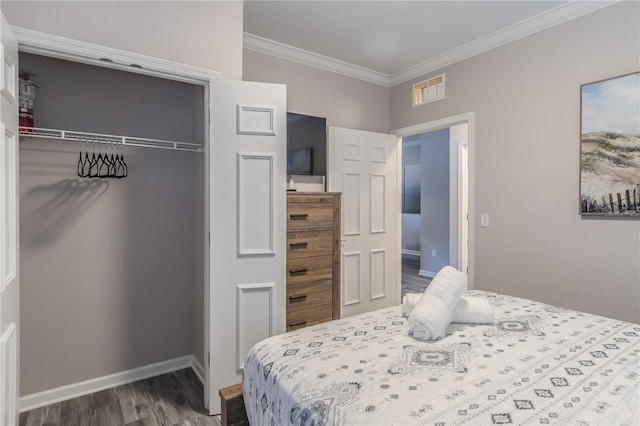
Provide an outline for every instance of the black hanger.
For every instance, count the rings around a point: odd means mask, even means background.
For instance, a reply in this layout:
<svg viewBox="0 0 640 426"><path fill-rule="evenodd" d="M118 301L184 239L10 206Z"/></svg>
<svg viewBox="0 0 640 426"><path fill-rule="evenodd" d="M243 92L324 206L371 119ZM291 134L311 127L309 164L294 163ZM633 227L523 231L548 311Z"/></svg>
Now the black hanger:
<svg viewBox="0 0 640 426"><path fill-rule="evenodd" d="M79 159L77 165L77 175L80 177L84 177L83 172L83 165L82 146L82 141L80 141Z"/></svg>
<svg viewBox="0 0 640 426"><path fill-rule="evenodd" d="M83 157L82 148L82 139L80 142L81 151L80 149L80 157L78 165L79 166L78 175L81 177L88 177L90 172L90 165L89 154L86 148L89 148L85 142L85 151Z"/></svg>
<svg viewBox="0 0 640 426"><path fill-rule="evenodd" d="M92 155L89 164L89 172L87 175L88 178L98 177L99 173L98 172L99 168L98 163L98 158L96 157L95 148L95 141L92 141Z"/></svg>
<svg viewBox="0 0 640 426"><path fill-rule="evenodd" d="M106 145L106 143L100 142L99 145L100 149L99 150L98 160L99 164L98 171L98 177L103 178L109 178L109 168L110 170L107 154L105 149L105 154L103 156L103 145Z"/></svg>
<svg viewBox="0 0 640 426"><path fill-rule="evenodd" d="M110 147L111 153L109 160L109 177L112 178L118 177L116 176L116 172L117 162L114 153L115 149L112 143Z"/></svg>
<svg viewBox="0 0 640 426"><path fill-rule="evenodd" d="M120 145L116 153L115 160L115 172L114 177L119 179L123 178L127 176L127 166L124 160L123 153L123 145Z"/></svg>

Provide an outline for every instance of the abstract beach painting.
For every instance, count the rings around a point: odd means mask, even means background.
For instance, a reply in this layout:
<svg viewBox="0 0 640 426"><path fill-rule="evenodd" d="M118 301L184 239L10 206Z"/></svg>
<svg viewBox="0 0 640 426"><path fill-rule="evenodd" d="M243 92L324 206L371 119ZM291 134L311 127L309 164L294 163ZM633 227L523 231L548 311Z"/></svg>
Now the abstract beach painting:
<svg viewBox="0 0 640 426"><path fill-rule="evenodd" d="M618 77L582 85L581 92L580 212L583 215L599 215L611 217L631 217L640 218L640 71Z"/></svg>

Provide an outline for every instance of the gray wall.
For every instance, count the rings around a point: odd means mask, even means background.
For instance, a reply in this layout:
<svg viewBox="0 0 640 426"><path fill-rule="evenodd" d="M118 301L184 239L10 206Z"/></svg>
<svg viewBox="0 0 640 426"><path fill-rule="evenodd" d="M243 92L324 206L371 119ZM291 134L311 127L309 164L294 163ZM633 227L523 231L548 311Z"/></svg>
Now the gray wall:
<svg viewBox="0 0 640 426"><path fill-rule="evenodd" d="M416 135L403 138L403 153L402 157L403 173L403 197L411 199L411 204L417 204L417 209L420 210L420 189L421 185L420 154L420 135ZM406 209L403 206L402 221L402 249L414 252L420 252L420 229L421 219L419 213L406 213ZM414 191L418 192L417 197L406 197L407 192L412 193ZM412 169L407 173L407 165ZM418 176L413 177L413 170ZM404 199L402 203L407 203Z"/></svg>
<svg viewBox="0 0 640 426"><path fill-rule="evenodd" d="M21 394L25 395L189 354L192 350L192 317L195 245L193 231L195 212L193 162L196 154L134 148L126 149L125 158L129 166L129 177L121 180L80 179L74 174L78 155L77 144L70 142L21 142L20 159L21 252Z"/></svg>
<svg viewBox="0 0 640 426"><path fill-rule="evenodd" d="M476 112L475 155L475 210L472 218L475 228L475 282L477 288L511 294L629 321L640 322L640 220L582 219L578 213L580 106L580 85L586 83L639 70L640 61L640 2L621 2L434 72L428 76L445 72L447 80L446 99L415 108L410 107L411 84L429 77L425 76L391 88L391 127L395 129L471 111ZM480 228L478 219L481 212L490 213L490 227Z"/></svg>
<svg viewBox="0 0 640 426"><path fill-rule="evenodd" d="M25 395L190 354L197 348L202 349L202 324L194 319L202 314L201 303L202 272L196 266L202 263L202 236L197 234L197 223L201 223L203 206L197 204L197 164L203 164L202 154L139 148L125 148L125 158L129 168L129 177L121 180L80 179L75 175L80 146L77 142L21 138L20 189L21 223L21 322L21 393ZM203 110L203 89L186 84L31 55L22 54L21 69L32 71L39 86L34 110L37 126L195 142L200 142Z"/></svg>
<svg viewBox="0 0 640 426"><path fill-rule="evenodd" d="M390 129L389 124L390 115L389 106L389 88L289 61L250 50L244 49L243 80L252 81L280 83L287 85L287 110L292 112L327 118L327 125L387 133Z"/></svg>
<svg viewBox="0 0 640 426"><path fill-rule="evenodd" d="M443 267L449 264L450 223L449 182L449 128L439 130L421 134L421 167L422 171L421 190L421 217L420 236L421 258L420 270L429 273L435 273ZM432 250L436 250L436 256L432 255Z"/></svg>
<svg viewBox="0 0 640 426"><path fill-rule="evenodd" d="M190 84L72 62L36 55L20 53L20 71L37 74L31 79L38 84L34 106L34 125L38 127L168 140L203 144L204 88Z"/></svg>

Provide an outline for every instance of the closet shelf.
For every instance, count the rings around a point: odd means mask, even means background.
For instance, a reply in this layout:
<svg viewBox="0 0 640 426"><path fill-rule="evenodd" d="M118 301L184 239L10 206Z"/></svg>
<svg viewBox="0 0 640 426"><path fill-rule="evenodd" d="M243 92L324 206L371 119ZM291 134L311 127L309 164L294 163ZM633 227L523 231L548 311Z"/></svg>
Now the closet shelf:
<svg viewBox="0 0 640 426"><path fill-rule="evenodd" d="M21 137L36 138L41 138L59 140L69 140L81 142L95 142L113 144L120 144L126 146L133 146L149 148L157 148L196 152L204 152L203 146L198 144L192 143L162 140L132 137L72 131L40 128L28 127L19 127L19 133Z"/></svg>

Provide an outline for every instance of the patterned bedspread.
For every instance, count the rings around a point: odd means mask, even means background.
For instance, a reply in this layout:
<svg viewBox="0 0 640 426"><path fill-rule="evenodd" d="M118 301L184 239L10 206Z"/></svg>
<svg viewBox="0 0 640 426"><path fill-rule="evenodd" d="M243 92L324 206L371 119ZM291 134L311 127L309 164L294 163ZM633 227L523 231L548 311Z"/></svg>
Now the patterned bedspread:
<svg viewBox="0 0 640 426"><path fill-rule="evenodd" d="M640 325L564 309L519 298L471 290L467 295L489 298L497 320L494 325L451 324L446 337L436 342L423 342L409 336L407 322L398 306L330 322L269 338L252 347L245 364L243 384L246 410L252 425L313 425L514 424L576 424L580 425L639 424Z"/></svg>

